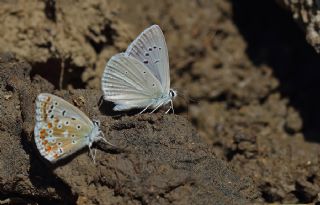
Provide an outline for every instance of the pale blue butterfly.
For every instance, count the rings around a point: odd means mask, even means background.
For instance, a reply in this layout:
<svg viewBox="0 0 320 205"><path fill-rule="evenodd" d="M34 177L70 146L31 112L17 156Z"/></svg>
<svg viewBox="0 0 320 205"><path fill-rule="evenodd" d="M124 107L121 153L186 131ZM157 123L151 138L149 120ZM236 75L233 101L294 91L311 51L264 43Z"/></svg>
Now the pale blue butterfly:
<svg viewBox="0 0 320 205"><path fill-rule="evenodd" d="M116 111L121 111L136 108L145 108L139 113L142 113L149 108L153 109L152 113L161 106L171 103L170 108L165 112L168 113L172 109L173 111L173 99L177 96L177 92L170 88L170 84L169 61L167 48L164 36L159 26L157 25L153 25L145 30L130 44L125 53L121 53L114 56L109 60L104 71L102 79L102 88L104 95L104 100L113 102L117 105L113 109Z"/></svg>

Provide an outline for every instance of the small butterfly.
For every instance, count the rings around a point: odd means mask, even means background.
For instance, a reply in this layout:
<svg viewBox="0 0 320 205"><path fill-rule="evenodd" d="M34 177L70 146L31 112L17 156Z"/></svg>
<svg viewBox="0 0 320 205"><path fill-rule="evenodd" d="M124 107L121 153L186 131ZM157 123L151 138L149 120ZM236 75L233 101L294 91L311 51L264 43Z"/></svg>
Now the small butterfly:
<svg viewBox="0 0 320 205"><path fill-rule="evenodd" d="M125 53L121 53L114 56L109 60L104 71L102 79L102 88L104 95L104 100L113 102L117 105L113 109L116 111L128 110L134 108L145 108L139 113L142 113L149 108L153 108L152 113L160 107L170 102L171 106L166 113L173 109L173 99L177 96L177 92L170 88L170 84L169 61L167 48L164 36L159 26L157 25L153 25L145 30L130 44Z"/></svg>
<svg viewBox="0 0 320 205"><path fill-rule="evenodd" d="M94 156L91 151L92 144L97 141L102 140L111 145L103 136L103 133L100 129L100 121L91 121L84 113L74 106L61 98L51 94L42 93L38 95L36 102L36 124L34 130L35 143L41 155L51 162L53 163L70 155L81 149L87 145L94 160Z"/></svg>

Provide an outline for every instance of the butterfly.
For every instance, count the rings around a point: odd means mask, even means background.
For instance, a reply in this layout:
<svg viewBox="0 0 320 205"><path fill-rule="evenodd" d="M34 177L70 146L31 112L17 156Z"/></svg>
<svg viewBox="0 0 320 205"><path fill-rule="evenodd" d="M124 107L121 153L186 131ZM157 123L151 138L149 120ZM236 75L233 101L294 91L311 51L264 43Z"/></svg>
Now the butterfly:
<svg viewBox="0 0 320 205"><path fill-rule="evenodd" d="M136 108L145 108L139 113L141 114L149 108L153 109L152 113L160 107L169 103L171 103L170 108L165 112L168 113L171 108L174 113L173 104L173 99L177 96L177 92L170 88L170 84L169 61L167 48L164 36L161 29L158 25L153 25L146 29L132 42L124 53L117 54L110 59L107 64L102 77L102 88L104 100L110 101L116 104L113 110L120 111Z"/></svg>
<svg viewBox="0 0 320 205"><path fill-rule="evenodd" d="M42 93L37 96L36 103L36 122L34 132L35 143L41 155L49 161L53 163L70 155L81 149L85 146L88 146L93 160L95 155L92 154L91 147L94 142L101 140L111 145L103 136L103 132L100 129L100 121L92 121L80 110L71 104L59 97L48 93Z"/></svg>

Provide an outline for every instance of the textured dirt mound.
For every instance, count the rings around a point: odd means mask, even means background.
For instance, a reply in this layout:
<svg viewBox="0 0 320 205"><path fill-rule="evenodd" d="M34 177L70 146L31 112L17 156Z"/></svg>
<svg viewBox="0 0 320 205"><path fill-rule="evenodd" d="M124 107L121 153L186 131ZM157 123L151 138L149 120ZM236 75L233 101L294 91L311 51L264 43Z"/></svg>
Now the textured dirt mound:
<svg viewBox="0 0 320 205"><path fill-rule="evenodd" d="M34 119L34 101L37 94L41 92L53 92L53 86L38 75L31 81L29 77L31 68L28 64L16 61L10 54L0 56L1 101L0 124L1 129L0 160L0 183L2 199L7 198L15 202L22 201L32 203L50 202L55 203L62 202L84 204L172 204L184 204L188 203L197 204L217 203L222 204L237 203L241 204L259 197L253 186L248 180L242 180L220 160L214 157L212 149L202 142L190 124L182 117L160 113L151 115L150 114L111 118L108 113L100 112L98 105L101 95L101 91L91 90L74 90L70 92L63 91L55 93L78 106L90 116L101 121L102 129L107 137L117 147L110 147L102 143L98 144L97 163L93 163L86 150L74 155L70 158L54 165L48 164L39 154L34 145L33 135Z"/></svg>
<svg viewBox="0 0 320 205"><path fill-rule="evenodd" d="M172 87L178 90L179 98L174 102L176 112L181 116L186 116L195 126L201 138L206 141L217 158L228 162L241 177L251 177L258 190L249 199L260 202L312 203L317 201L320 190L319 147L320 98L318 94L320 73L319 69L320 63L319 56L306 44L304 35L292 20L291 14L282 9L273 1L264 0L258 1L193 0L188 2L184 1L115 0L107 1L100 0L88 1L33 0L29 1L1 1L0 6L0 51L10 51L27 60L33 69L23 62L19 67L20 71L14 69L2 77L6 79L16 72L9 82L3 84L0 108L7 120L1 123L0 130L4 136L11 136L10 140L1 139L7 146L2 150L18 150L12 155L1 151L4 162L13 157L18 160L12 165L4 164L7 175L17 169L26 178L13 178L24 185L4 189L3 193L21 193L25 196L32 192L37 201L68 199L73 202L80 195L80 202L87 200L95 204L93 194L97 187L109 188L125 203L128 197L139 202L156 202L151 188L146 196L143 187L131 193L128 187L136 189L137 183L120 181L121 186L105 183L100 177L92 179L89 175L86 182L92 182L88 188L78 185L67 176L70 171L57 167L54 172L38 170L44 165L33 160L38 157L30 147L33 124L33 100L40 91L51 92L55 89L65 89L57 93L77 105L92 117L99 116L114 143L119 138L112 133L146 132L159 141L164 139L152 135L161 132L152 126L164 127L174 135L175 126L182 127L183 118L169 116L143 117L139 120L134 117L119 119L120 125L111 126L111 117L102 117L111 111L88 106L97 105L100 87L100 80L106 61L114 54L124 50L133 39L145 28L154 23L159 24L164 32L169 50ZM307 35L312 37L317 27L316 1L286 1L301 20L307 16L308 24ZM122 156L127 153L107 147L105 152L100 151L103 168L115 156ZM166 166L181 166L172 162L176 156L154 158L149 153L147 159L159 164L167 160ZM80 159L88 161L85 153L71 160L70 165L77 162L82 167ZM137 143L134 154L127 158L138 156L143 152L141 145ZM164 201L163 186L159 186L156 192ZM23 130L22 147L13 143L18 142L21 129ZM197 139L192 133L184 133L184 139ZM46 188L37 183L40 175L45 182ZM14 90L24 93L32 92L31 96L19 95ZM200 146L193 156L198 156L204 144ZM127 139L120 137L120 141L124 147ZM114 177L108 168L98 173L109 173ZM157 148L152 143L148 153ZM183 188L187 187L194 191L192 185L187 183ZM169 178L172 170L163 174ZM90 164L92 171L99 168ZM47 176L60 176L58 180ZM31 80L27 77L31 68ZM139 177L148 176L136 172ZM121 179L131 179L131 173L127 177ZM106 189L98 193L107 193ZM129 127L123 130L120 126ZM16 175L10 174L9 179ZM85 89L80 91L73 88ZM197 179L200 184L202 179Z"/></svg>

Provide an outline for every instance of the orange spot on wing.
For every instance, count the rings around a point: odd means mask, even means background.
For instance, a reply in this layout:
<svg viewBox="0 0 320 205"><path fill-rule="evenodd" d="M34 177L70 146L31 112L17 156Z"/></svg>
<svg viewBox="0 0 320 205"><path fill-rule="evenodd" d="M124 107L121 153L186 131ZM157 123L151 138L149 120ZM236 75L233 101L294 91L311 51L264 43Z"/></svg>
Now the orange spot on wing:
<svg viewBox="0 0 320 205"><path fill-rule="evenodd" d="M52 128L52 123L48 123L48 127L49 129Z"/></svg>
<svg viewBox="0 0 320 205"><path fill-rule="evenodd" d="M45 151L50 152L52 148L52 147L48 145L45 150Z"/></svg>
<svg viewBox="0 0 320 205"><path fill-rule="evenodd" d="M55 153L53 157L56 159L59 157L57 153L56 154Z"/></svg>
<svg viewBox="0 0 320 205"><path fill-rule="evenodd" d="M43 139L48 135L48 134L45 129L41 129L43 130L40 130L40 138Z"/></svg>
<svg viewBox="0 0 320 205"><path fill-rule="evenodd" d="M46 140L45 140L41 143L44 145L45 145L49 142Z"/></svg>

